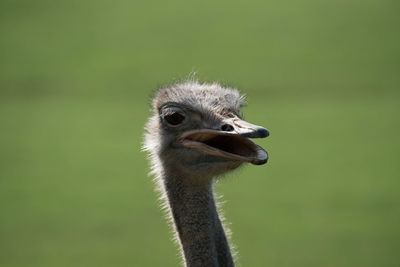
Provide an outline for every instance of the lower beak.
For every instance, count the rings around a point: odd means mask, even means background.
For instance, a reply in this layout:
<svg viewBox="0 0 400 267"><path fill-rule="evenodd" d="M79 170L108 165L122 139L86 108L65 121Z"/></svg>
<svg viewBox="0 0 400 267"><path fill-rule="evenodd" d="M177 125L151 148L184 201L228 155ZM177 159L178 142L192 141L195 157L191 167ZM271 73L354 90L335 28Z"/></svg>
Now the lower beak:
<svg viewBox="0 0 400 267"><path fill-rule="evenodd" d="M186 147L200 150L211 155L236 161L247 162L257 165L261 165L266 163L268 159L268 153L261 147L252 141L249 137L256 138L262 138L266 137L270 134L265 128L248 123L242 120L237 119L232 121L229 125L233 125L233 131L220 131L208 129L194 130L183 133L180 137L182 144Z"/></svg>

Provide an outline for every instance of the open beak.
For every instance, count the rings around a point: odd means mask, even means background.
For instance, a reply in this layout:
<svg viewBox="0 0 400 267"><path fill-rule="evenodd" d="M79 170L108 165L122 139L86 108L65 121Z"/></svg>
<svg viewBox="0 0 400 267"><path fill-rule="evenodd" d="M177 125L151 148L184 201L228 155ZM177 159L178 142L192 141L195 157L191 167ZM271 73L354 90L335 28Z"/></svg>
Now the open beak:
<svg viewBox="0 0 400 267"><path fill-rule="evenodd" d="M250 138L264 138L269 136L269 132L263 127L251 124L236 117L237 118L228 119L224 121L224 125L229 125L229 131L221 131L209 129L192 130L184 133L180 136L180 140L185 147L198 149L208 154L237 161L246 162L257 165L261 165L266 163L268 159L268 154L264 149L253 142Z"/></svg>

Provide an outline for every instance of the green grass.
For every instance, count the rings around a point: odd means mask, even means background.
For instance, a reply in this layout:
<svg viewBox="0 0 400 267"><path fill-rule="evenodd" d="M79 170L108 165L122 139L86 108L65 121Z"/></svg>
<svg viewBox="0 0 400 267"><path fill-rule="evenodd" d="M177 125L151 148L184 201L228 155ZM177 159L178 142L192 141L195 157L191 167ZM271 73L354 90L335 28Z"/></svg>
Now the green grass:
<svg viewBox="0 0 400 267"><path fill-rule="evenodd" d="M38 1L1 1L0 6L0 141L0 266L178 266L178 253L171 240L170 231L159 209L144 154L140 150L144 124L149 114L149 96L159 85L172 82L196 70L201 80L216 80L237 86L247 94L249 105L244 111L246 119L269 128L272 136L258 142L270 152L270 160L266 166L247 166L218 183L217 188L226 201L224 211L233 231L233 242L238 246L240 266L333 266L398 266L400 243L400 170L399 159L400 63L399 4L390 0L348 1L201 1Z"/></svg>

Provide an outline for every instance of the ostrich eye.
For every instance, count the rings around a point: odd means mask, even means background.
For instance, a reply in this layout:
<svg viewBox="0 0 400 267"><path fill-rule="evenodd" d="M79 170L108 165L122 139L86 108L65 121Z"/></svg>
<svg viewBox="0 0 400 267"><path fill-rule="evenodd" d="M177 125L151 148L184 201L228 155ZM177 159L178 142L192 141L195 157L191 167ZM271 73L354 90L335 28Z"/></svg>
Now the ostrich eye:
<svg viewBox="0 0 400 267"><path fill-rule="evenodd" d="M180 124L184 121L185 117L185 116L180 113L176 112L169 114L164 116L164 119L170 124L174 126L176 126Z"/></svg>

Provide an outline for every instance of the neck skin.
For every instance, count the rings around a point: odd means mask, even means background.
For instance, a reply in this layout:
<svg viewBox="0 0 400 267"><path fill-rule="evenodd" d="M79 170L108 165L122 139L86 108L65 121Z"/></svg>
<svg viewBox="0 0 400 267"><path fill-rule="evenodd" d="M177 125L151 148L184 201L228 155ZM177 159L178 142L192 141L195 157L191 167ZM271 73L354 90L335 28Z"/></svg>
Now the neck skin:
<svg viewBox="0 0 400 267"><path fill-rule="evenodd" d="M179 177L164 175L163 179L166 193L175 226L183 252L186 267L201 267L205 266L212 267L233 267L234 265L228 242L218 215L214 199L212 188L212 178L207 183L199 185L188 184L184 182L190 180L183 177Z"/></svg>

